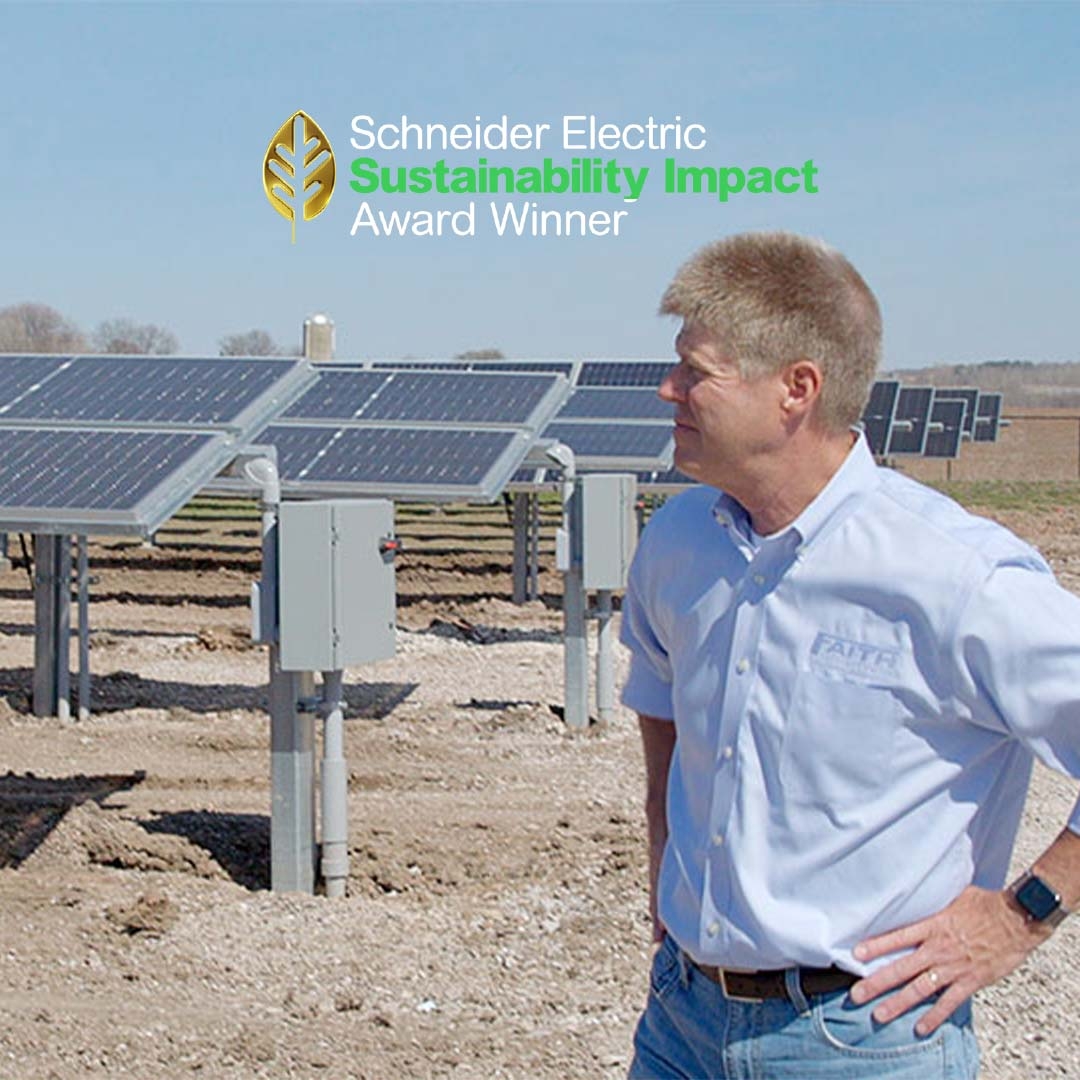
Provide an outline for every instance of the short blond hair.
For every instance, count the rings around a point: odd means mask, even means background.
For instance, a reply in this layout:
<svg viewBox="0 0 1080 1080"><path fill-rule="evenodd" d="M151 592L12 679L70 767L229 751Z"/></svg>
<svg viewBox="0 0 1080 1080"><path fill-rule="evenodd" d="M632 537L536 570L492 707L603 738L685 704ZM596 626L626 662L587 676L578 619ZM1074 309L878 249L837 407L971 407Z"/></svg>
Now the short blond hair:
<svg viewBox="0 0 1080 1080"><path fill-rule="evenodd" d="M708 245L694 254L679 270L661 299L660 314L679 316L716 334L732 349L742 377L750 379L777 372L798 359L812 360L823 374L819 411L820 422L830 431L844 431L860 419L880 360L882 331L879 305L863 278L841 253L820 241L782 232L739 234Z"/></svg>

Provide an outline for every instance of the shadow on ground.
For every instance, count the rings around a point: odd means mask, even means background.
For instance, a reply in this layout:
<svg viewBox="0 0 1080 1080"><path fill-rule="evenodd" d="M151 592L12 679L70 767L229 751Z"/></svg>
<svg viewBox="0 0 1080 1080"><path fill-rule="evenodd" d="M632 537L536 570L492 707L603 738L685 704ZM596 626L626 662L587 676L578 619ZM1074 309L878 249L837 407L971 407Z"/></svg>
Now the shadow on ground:
<svg viewBox="0 0 1080 1080"><path fill-rule="evenodd" d="M133 773L51 778L27 774L20 776L10 772L0 778L0 868L16 867L37 849L69 809L91 800L100 804L111 795L133 788L145 779L145 771L139 770Z"/></svg>
<svg viewBox="0 0 1080 1080"><path fill-rule="evenodd" d="M207 714L230 710L267 710L267 687L236 684L198 684L150 679L131 672L119 671L91 678L90 709L92 713L106 713L141 708L170 709L202 714ZM385 717L410 696L417 687L416 683L371 682L348 684L344 687L346 716L377 720ZM32 695L33 671L29 668L0 669L0 695L14 712L29 713Z"/></svg>
<svg viewBox="0 0 1080 1080"><path fill-rule="evenodd" d="M270 889L270 819L266 815L227 813L204 810L191 810L157 815L153 820L138 822L148 833L178 836L205 850L235 883L252 890Z"/></svg>

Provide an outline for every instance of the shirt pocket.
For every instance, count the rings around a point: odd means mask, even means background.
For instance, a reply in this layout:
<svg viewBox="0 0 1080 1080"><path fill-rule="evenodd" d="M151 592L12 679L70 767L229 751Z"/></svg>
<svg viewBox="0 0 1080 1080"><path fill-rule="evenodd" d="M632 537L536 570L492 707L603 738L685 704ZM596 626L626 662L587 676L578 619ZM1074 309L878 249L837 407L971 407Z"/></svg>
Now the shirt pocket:
<svg viewBox="0 0 1080 1080"><path fill-rule="evenodd" d="M862 683L840 677L833 678L802 671L795 679L791 707L784 723L779 771L784 796L802 801L821 802L839 806L866 799L885 783L904 712L896 695L887 686Z"/></svg>

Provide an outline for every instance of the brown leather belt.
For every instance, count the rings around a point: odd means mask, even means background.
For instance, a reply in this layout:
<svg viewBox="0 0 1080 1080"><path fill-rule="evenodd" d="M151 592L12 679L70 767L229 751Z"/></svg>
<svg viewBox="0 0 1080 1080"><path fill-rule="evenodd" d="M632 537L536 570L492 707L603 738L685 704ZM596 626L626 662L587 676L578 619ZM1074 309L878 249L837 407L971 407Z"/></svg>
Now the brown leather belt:
<svg viewBox="0 0 1080 1080"><path fill-rule="evenodd" d="M691 961L695 969L712 981L720 985L726 998L737 1001L760 1001L777 998L788 998L784 970L737 971ZM849 987L859 980L859 976L834 966L827 968L814 968L802 967L798 969L801 988L806 996L832 993Z"/></svg>

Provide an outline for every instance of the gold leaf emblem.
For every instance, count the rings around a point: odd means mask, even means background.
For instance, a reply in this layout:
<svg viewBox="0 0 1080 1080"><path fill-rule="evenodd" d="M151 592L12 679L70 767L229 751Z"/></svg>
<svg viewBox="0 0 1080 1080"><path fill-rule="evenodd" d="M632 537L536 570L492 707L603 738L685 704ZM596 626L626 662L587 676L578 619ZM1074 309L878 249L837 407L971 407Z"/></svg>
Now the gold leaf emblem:
<svg viewBox="0 0 1080 1080"><path fill-rule="evenodd" d="M292 223L292 242L295 243L297 210L302 207L304 221L311 221L321 213L329 203L335 184L336 172L334 155L328 138L312 118L301 110L293 114L279 129L271 140L263 162L263 184L266 195L274 209ZM298 126L301 133L297 139Z"/></svg>

